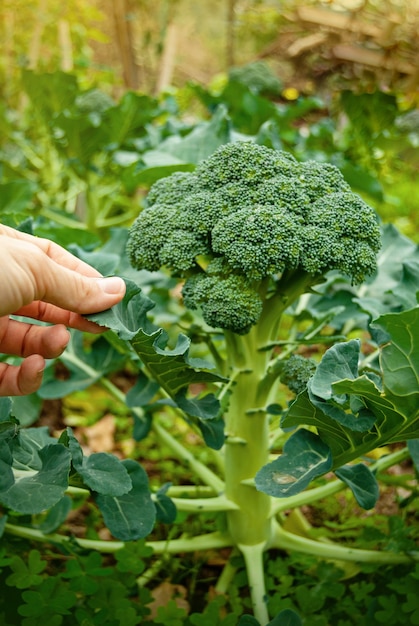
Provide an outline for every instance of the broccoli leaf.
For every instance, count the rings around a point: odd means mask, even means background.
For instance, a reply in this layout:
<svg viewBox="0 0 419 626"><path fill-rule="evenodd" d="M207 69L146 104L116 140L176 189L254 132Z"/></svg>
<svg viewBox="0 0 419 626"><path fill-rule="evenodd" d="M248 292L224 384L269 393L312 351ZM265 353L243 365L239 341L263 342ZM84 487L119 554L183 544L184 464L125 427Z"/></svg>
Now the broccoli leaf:
<svg viewBox="0 0 419 626"><path fill-rule="evenodd" d="M419 438L419 305L407 311L386 314L378 318L372 325L384 342L381 348L382 385L378 383L377 377L358 374L359 344L352 341L338 345L326 352L314 375L308 384L308 390L298 395L283 418L281 425L285 428L304 425L316 427L318 434L331 451L335 469L370 452L377 447ZM347 365L342 365L342 354L347 360Z"/></svg>
<svg viewBox="0 0 419 626"><path fill-rule="evenodd" d="M351 466L344 466L335 471L335 475L341 480L350 488L353 493L356 500L361 507L367 510L374 507L379 497L379 489L378 484L374 475L366 465L361 463Z"/></svg>
<svg viewBox="0 0 419 626"><path fill-rule="evenodd" d="M72 463L74 468L82 479L85 485L95 492L111 496L120 496L128 492L132 489L132 483L126 469L120 460L112 454L102 452L93 453L88 456L84 456L83 451L79 443L68 427L64 437L67 439L69 449L72 455Z"/></svg>
<svg viewBox="0 0 419 626"><path fill-rule="evenodd" d="M220 409L219 402L213 394L209 393L202 397L196 396L192 398L187 397L189 386L196 383L209 383L225 381L223 377L207 370L213 367L211 363L203 360L189 357L189 352L191 341L187 336L179 334L175 348L167 349L168 335L162 328L156 328L147 318L148 311L153 307L154 303L142 293L140 288L133 281L126 280L127 289L126 294L122 301L111 309L101 313L91 315L87 318L113 330L122 339L128 340L148 372L152 378L186 414L192 417L205 420L217 417Z"/></svg>
<svg viewBox="0 0 419 626"><path fill-rule="evenodd" d="M256 489L275 497L284 497L293 495L301 491L315 478L329 471L332 465L332 458L328 446L315 434L305 429L300 429L289 438L284 446L282 455L272 462L264 466L256 475Z"/></svg>
<svg viewBox="0 0 419 626"><path fill-rule="evenodd" d="M391 342L387 343L382 347L381 356L381 364L383 369L385 394L395 402L406 417L412 412L419 409L419 305L402 313L392 313L381 316L374 324L391 337Z"/></svg>
<svg viewBox="0 0 419 626"><path fill-rule="evenodd" d="M96 501L102 513L105 523L115 537L123 541L128 541L146 537L153 528L156 516L156 511L150 495L147 475L143 468L133 460L128 459L121 462L125 467L132 482L132 489L127 493L120 496L97 495Z"/></svg>
<svg viewBox="0 0 419 626"><path fill-rule="evenodd" d="M50 444L39 450L39 456L41 463L41 467L38 473L20 479L0 493L0 502L18 512L29 514L39 513L53 506L62 498L68 485L68 478L70 469L71 455L68 449L61 445Z"/></svg>
<svg viewBox="0 0 419 626"><path fill-rule="evenodd" d="M151 301L133 281L126 279L126 292L122 301L110 309L102 312L85 316L90 320L93 321L116 332L121 339L126 340L130 340L134 338L137 333L139 328L144 327L148 329L152 326L145 315L154 307L154 302Z"/></svg>

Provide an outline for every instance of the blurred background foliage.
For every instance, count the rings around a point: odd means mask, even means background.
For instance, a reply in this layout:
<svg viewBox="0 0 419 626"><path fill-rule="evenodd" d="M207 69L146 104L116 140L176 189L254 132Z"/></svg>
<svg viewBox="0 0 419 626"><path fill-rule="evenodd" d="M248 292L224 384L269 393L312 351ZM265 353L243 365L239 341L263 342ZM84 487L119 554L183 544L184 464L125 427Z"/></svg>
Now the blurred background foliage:
<svg viewBox="0 0 419 626"><path fill-rule="evenodd" d="M156 166L169 168L166 173L195 163L193 158L177 154L163 142L170 137L184 138L223 107L235 132L255 137L257 141L293 152L299 159L313 158L335 162L353 186L377 207L384 220L392 221L404 232L417 240L419 218L415 184L419 166L419 92L419 0L205 0L69 0L64 4L51 0L2 0L0 4L0 32L3 45L0 51L0 154L4 213L17 212L16 180L25 181L19 188L21 205L29 203L46 217L74 218L87 228L104 232L109 226L132 222L141 193L153 180L143 172Z"/></svg>

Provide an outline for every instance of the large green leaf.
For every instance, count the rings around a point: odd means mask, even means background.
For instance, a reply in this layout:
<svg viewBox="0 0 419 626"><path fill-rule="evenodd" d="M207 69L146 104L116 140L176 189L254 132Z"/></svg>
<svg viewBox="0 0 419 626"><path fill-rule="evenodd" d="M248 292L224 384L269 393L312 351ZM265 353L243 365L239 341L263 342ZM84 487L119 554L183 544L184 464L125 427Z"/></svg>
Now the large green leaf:
<svg viewBox="0 0 419 626"><path fill-rule="evenodd" d="M317 407L311 402L306 390L297 396L283 416L281 420L281 425L284 429L293 428L300 425L315 427L321 435L323 441L328 445L332 452L334 458L346 453L350 450L355 450L359 444L360 440L360 434L348 429L343 428L341 424L324 413L321 409Z"/></svg>
<svg viewBox="0 0 419 626"><path fill-rule="evenodd" d="M381 364L383 372L385 395L396 403L400 411L408 418L412 413L419 411L419 305L402 313L387 314L382 316L373 324L377 326L391 337L391 341L383 346L381 352Z"/></svg>
<svg viewBox="0 0 419 626"><path fill-rule="evenodd" d="M161 328L154 333L150 335L142 330L138 332L131 342L134 349L151 374L153 378L176 402L176 398L183 399L189 385L194 383L217 382L225 379L215 373L208 371L211 366L208 362L189 357L190 339L184 335L179 335L176 346L171 350L166 348L168 337L166 332ZM198 406L196 398L195 403L189 402L189 408L193 408L191 415L198 417L215 417L218 413L218 405L205 401Z"/></svg>
<svg viewBox="0 0 419 626"><path fill-rule="evenodd" d="M217 417L219 412L219 401L210 393L200 397L196 396L191 399L188 395L189 386L195 383L212 383L226 380L217 374L210 371L212 364L204 360L190 357L189 353L191 341L187 336L179 334L175 348L167 349L168 335L163 329L154 327L146 317L153 304L151 300L144 295L136 284L127 280L127 291L123 300L116 306L105 312L87 316L92 320L109 328L116 332L121 339L128 340L146 368L148 374L184 412L193 417L206 420Z"/></svg>
<svg viewBox="0 0 419 626"><path fill-rule="evenodd" d="M148 298L137 284L131 280L125 280L126 286L126 292L122 301L110 309L102 312L85 316L89 319L116 332L121 339L126 340L132 340L138 332L139 328L145 328L148 330L157 330L151 324L147 318L147 313L155 306L153 301Z"/></svg>
<svg viewBox="0 0 419 626"><path fill-rule="evenodd" d="M345 399L341 399L333 393L332 382L348 378L353 379L358 375L359 343L356 339L351 341L335 345L326 351L310 382L310 390L312 394L326 401L333 398L338 402L343 403Z"/></svg>
<svg viewBox="0 0 419 626"><path fill-rule="evenodd" d="M350 397L346 394L337 393L334 385L336 381L348 379L352 380L358 377L358 365L360 350L359 340L353 340L332 346L324 355L313 376L307 385L310 401L327 415L343 425L347 429L358 432L364 432L372 427L375 420L374 415L368 411L356 396ZM373 382L366 378L364 383L373 385Z"/></svg>
<svg viewBox="0 0 419 626"><path fill-rule="evenodd" d="M418 302L419 284L419 259L412 258L410 259L406 259L403 263L401 280L398 285L391 290L391 292L401 305L403 309L408 309L415 306Z"/></svg>
<svg viewBox="0 0 419 626"><path fill-rule="evenodd" d="M147 125L155 119L161 112L160 106L157 100L150 96L145 94L138 94L132 91L124 93L118 105L109 109L105 114L104 119L104 123L109 129L109 137L111 142L115 145L122 145L128 139L133 137L137 138L145 134Z"/></svg>
<svg viewBox="0 0 419 626"><path fill-rule="evenodd" d="M185 164L197 164L210 155L218 148L222 145L231 141L231 127L230 120L225 106L220 105L209 121L200 122L195 126L191 132L184 137L176 135L171 136L160 144L158 148L159 152L167 154L178 159ZM147 158L147 153L143 156Z"/></svg>
<svg viewBox="0 0 419 626"><path fill-rule="evenodd" d="M146 537L152 530L155 522L156 514L155 507L151 499L147 476L141 465L129 459L122 461L132 482L132 489L126 494L119 496L96 495L96 500L108 528L117 539L124 541L134 540Z"/></svg>
<svg viewBox="0 0 419 626"><path fill-rule="evenodd" d="M72 107L79 90L76 77L72 74L67 73L60 71L49 73L36 73L25 69L22 73L22 83L25 90L32 103L34 110L41 114L46 123L50 123L57 114Z"/></svg>
<svg viewBox="0 0 419 626"><path fill-rule="evenodd" d="M11 447L13 455L13 468L21 470L37 471L41 469L42 465L41 459L39 453L45 446L55 444L57 440L49 435L49 429L46 425L45 427L36 427L19 429L18 436L14 437L12 441Z"/></svg>
<svg viewBox="0 0 419 626"><path fill-rule="evenodd" d="M382 381L375 374L359 375L357 364L360 358L359 343L352 341L338 345L326 352L314 375L308 382L308 391L301 393L290 406L281 423L284 428L306 425L316 428L319 436L331 449L334 470L380 446L419 438L419 306L412 309L398 313L389 313L378 318L373 325L383 342L381 353ZM346 365L341 359L346 359Z"/></svg>
<svg viewBox="0 0 419 626"><path fill-rule="evenodd" d="M287 441L283 448L283 452L277 459L263 467L257 474L255 480L257 489L275 497L284 497L293 495L301 491L315 478L329 471L332 466L332 458L329 447L317 435L306 429L298 429Z"/></svg>
<svg viewBox="0 0 419 626"><path fill-rule="evenodd" d="M38 419L42 406L42 400L37 393L34 393L26 396L17 396L13 397L12 402L13 407L12 409L12 413L18 420L20 425L25 427L31 425Z"/></svg>
<svg viewBox="0 0 419 626"><path fill-rule="evenodd" d="M373 318L388 312L399 312L401 307L409 308L416 303L414 299L419 287L412 284L412 274L413 268L419 261L419 249L417 245L401 233L391 224L387 224L382 227L382 246L377 258L378 271L373 278L360 288L361 295L356 298L356 302L366 311L370 313ZM411 288L410 298L406 299L406 292Z"/></svg>
<svg viewBox="0 0 419 626"><path fill-rule="evenodd" d="M172 134L154 148L141 154L141 159L124 170L123 175L123 181L128 189L141 185L149 186L161 178L169 175L177 171L192 171L199 162L207 157L222 145L231 141L230 121L224 106L221 106L209 121L199 122L187 135L177 134Z"/></svg>

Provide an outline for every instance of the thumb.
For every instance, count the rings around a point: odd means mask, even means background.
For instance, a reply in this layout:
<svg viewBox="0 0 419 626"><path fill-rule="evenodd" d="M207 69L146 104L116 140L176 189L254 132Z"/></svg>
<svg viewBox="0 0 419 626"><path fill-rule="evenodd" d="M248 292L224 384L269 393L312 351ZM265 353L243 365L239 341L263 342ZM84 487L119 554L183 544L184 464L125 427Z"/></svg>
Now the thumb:
<svg viewBox="0 0 419 626"><path fill-rule="evenodd" d="M93 277L84 275L55 263L51 262L50 272L40 278L40 284L37 290L36 299L53 304L66 310L81 314L93 313L105 310L118 303L125 296L126 286L124 280L118 276L108 277Z"/></svg>

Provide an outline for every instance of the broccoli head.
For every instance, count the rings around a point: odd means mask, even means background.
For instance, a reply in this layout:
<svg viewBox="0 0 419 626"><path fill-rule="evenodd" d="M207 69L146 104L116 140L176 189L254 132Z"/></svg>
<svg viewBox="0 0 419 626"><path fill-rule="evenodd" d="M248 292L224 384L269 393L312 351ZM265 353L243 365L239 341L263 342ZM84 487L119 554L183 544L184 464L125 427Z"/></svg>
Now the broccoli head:
<svg viewBox="0 0 419 626"><path fill-rule="evenodd" d="M146 205L131 227L127 249L131 263L135 268L153 270L165 267L185 282L183 293L185 305L195 309L200 308L206 323L244 335L258 322L263 311L280 298L289 304L302 293L321 281L327 271L336 270L349 276L353 283L359 283L376 271L376 255L380 247L380 230L375 211L352 191L335 166L311 161L301 163L288 153L271 149L249 141L241 141L224 145L199 164L194 172L176 173L155 183L147 196Z"/></svg>

